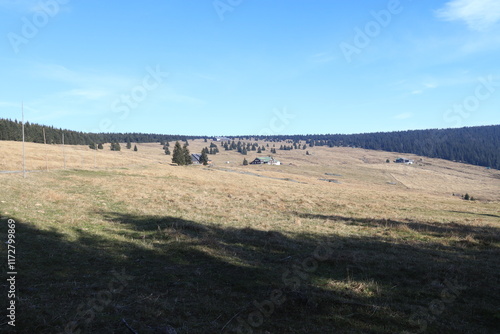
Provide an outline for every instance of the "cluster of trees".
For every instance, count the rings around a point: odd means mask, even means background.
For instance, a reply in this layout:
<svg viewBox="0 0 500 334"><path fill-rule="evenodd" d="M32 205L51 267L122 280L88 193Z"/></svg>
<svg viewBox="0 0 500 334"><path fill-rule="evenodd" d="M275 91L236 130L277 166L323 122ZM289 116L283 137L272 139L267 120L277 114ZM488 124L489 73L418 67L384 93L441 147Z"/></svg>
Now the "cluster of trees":
<svg viewBox="0 0 500 334"><path fill-rule="evenodd" d="M91 143L89 146L89 148L94 150L98 149L102 150L103 149L103 145L104 144L100 143L96 145L96 143Z"/></svg>
<svg viewBox="0 0 500 334"><path fill-rule="evenodd" d="M293 145L281 145L279 149L282 150L286 150L301 149L305 150L307 147L307 145L305 143L302 147L300 142L293 142Z"/></svg>
<svg viewBox="0 0 500 334"><path fill-rule="evenodd" d="M160 143L163 147L163 149L166 155L170 155L171 153L169 147L170 145L168 141L167 142L163 141L160 142Z"/></svg>
<svg viewBox="0 0 500 334"><path fill-rule="evenodd" d="M203 148L201 153L205 152L205 154L208 154L215 155L220 152L218 147L217 146L217 145L212 142L210 145L210 147L207 147Z"/></svg>
<svg viewBox="0 0 500 334"><path fill-rule="evenodd" d="M228 141L227 141L223 144L222 145L226 151L229 150L236 150L243 155L248 155L246 154L250 151L255 151L260 154L261 153L266 150L266 148L263 144L261 147L256 143L248 143L240 141L236 142L234 140L230 142ZM269 145L266 146L269 147Z"/></svg>
<svg viewBox="0 0 500 334"><path fill-rule="evenodd" d="M187 141L182 147L178 140L176 141L173 152L172 157L172 162L177 164L181 166L188 165L192 164L191 155L188 148L188 144Z"/></svg>

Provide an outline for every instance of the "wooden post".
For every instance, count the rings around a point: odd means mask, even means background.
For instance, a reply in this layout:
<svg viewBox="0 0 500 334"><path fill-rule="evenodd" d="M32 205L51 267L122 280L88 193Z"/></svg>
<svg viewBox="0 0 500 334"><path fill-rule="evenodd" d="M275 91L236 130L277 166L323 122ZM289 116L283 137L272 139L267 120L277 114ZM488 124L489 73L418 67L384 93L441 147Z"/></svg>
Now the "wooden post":
<svg viewBox="0 0 500 334"><path fill-rule="evenodd" d="M46 141L46 137L45 128L43 128L44 145L46 149L46 158L45 156L46 164L46 169L48 172L48 152L46 144L47 144Z"/></svg>
<svg viewBox="0 0 500 334"><path fill-rule="evenodd" d="M64 131L62 134L62 145L63 155L64 165L64 169L66 169L66 159L64 145Z"/></svg>
<svg viewBox="0 0 500 334"><path fill-rule="evenodd" d="M23 163L23 178L26 178L26 170L25 153L25 140L24 121L24 114L23 101L22 104L22 145Z"/></svg>

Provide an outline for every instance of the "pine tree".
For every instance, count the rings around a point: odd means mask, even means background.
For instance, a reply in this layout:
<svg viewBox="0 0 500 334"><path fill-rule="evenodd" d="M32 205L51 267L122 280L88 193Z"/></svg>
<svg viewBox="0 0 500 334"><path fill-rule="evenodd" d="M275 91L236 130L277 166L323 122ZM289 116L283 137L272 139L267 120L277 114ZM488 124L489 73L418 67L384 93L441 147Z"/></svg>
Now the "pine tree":
<svg viewBox="0 0 500 334"><path fill-rule="evenodd" d="M262 153L261 148L259 148L257 152L258 154Z"/></svg>
<svg viewBox="0 0 500 334"><path fill-rule="evenodd" d="M185 156L182 148L179 142L177 141L175 144L172 157L172 162L177 164L181 166L186 164L185 160Z"/></svg>
<svg viewBox="0 0 500 334"><path fill-rule="evenodd" d="M113 143L111 143L111 150L114 151L120 151L121 149L121 147L119 143L117 142Z"/></svg>
<svg viewBox="0 0 500 334"><path fill-rule="evenodd" d="M90 149L95 150L97 149L97 147L95 143L91 143L89 146Z"/></svg>
<svg viewBox="0 0 500 334"><path fill-rule="evenodd" d="M134 151L138 151L136 144L135 146L134 144Z"/></svg>
<svg viewBox="0 0 500 334"><path fill-rule="evenodd" d="M184 158L184 164L187 165L192 164L192 161L190 153L188 147L188 143L186 142L183 147L182 150Z"/></svg>
<svg viewBox="0 0 500 334"><path fill-rule="evenodd" d="M248 162L246 158L244 158L243 163L243 165L246 165L244 166L248 165Z"/></svg>
<svg viewBox="0 0 500 334"><path fill-rule="evenodd" d="M202 163L204 165L208 165L208 159L209 161L206 151L202 151L202 153L200 159L200 163Z"/></svg>
<svg viewBox="0 0 500 334"><path fill-rule="evenodd" d="M131 149L131 144L130 140L127 140L126 147L127 149Z"/></svg>
<svg viewBox="0 0 500 334"><path fill-rule="evenodd" d="M170 155L171 153L168 147L166 147L165 150L164 149L166 155Z"/></svg>
<svg viewBox="0 0 500 334"><path fill-rule="evenodd" d="M103 149L103 144L101 143L99 143L97 147L99 149Z"/></svg>

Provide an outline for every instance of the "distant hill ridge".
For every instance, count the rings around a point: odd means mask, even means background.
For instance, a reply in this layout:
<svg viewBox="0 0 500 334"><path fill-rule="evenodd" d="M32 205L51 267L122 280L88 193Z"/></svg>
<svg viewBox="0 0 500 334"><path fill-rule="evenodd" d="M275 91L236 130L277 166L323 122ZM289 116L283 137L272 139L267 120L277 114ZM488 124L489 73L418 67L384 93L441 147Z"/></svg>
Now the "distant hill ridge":
<svg viewBox="0 0 500 334"><path fill-rule="evenodd" d="M282 141L287 140L292 142L305 141L308 146L345 146L404 153L408 153L435 158L439 158L493 168L500 169L500 125L492 125L447 129L409 130L405 131L352 134L323 134L259 136L239 136L235 138L248 140L252 138L264 139L270 141ZM89 145L93 143L126 142L154 142L211 138L206 136L169 135L137 133L89 133L66 130L25 122L25 129L26 141L38 143L43 143L43 127L45 130L47 143L60 144L63 132L65 137L65 144L72 145ZM22 140L21 127L21 122L4 119L0 119L0 140L7 140L18 141Z"/></svg>

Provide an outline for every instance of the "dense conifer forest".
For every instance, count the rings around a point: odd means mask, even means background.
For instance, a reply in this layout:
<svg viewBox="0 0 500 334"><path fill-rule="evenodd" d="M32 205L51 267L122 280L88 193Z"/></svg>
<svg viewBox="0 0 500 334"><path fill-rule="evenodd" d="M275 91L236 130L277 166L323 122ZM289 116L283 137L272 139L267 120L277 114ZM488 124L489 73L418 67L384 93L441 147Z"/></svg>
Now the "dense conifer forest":
<svg viewBox="0 0 500 334"><path fill-rule="evenodd" d="M124 143L129 142L144 143L151 142L174 141L179 140L184 141L190 139L207 138L203 136L163 135L157 134L131 133L89 133L66 130L55 128L51 126L47 126L26 122L25 125L25 138L27 142L44 143L43 132L45 128L46 144L61 144L62 140L62 134L64 133L65 144L70 145L90 145L96 143ZM22 123L16 120L0 119L0 140L5 140L22 141Z"/></svg>
<svg viewBox="0 0 500 334"><path fill-rule="evenodd" d="M353 147L394 152L409 153L434 158L439 158L498 169L500 169L500 125L483 126L445 129L414 130L404 131L369 133L345 135L341 134L309 135L264 136L259 138L275 141L289 140L290 143L306 142L308 146L336 146Z"/></svg>
<svg viewBox="0 0 500 334"><path fill-rule="evenodd" d="M354 147L404 153L410 153L435 158L439 158L493 168L500 169L500 124L490 126L482 126L446 129L412 130L406 131L353 134L326 134L255 136L240 136L235 138L246 140L264 139L272 142L287 141L290 145L284 148L289 149L305 149L305 147L324 146L335 147L333 146ZM63 132L66 145L89 145L103 143L118 143L135 142L139 143L152 142L184 141L192 139L203 139L209 137L203 136L190 136L135 133L87 133L60 129L49 126L44 126L26 122L25 127L26 141L40 143L44 143L43 129L45 129L46 140L48 144L61 144ZM22 140L21 122L4 119L0 119L0 140L11 140L18 141ZM259 147L252 145L251 150Z"/></svg>

